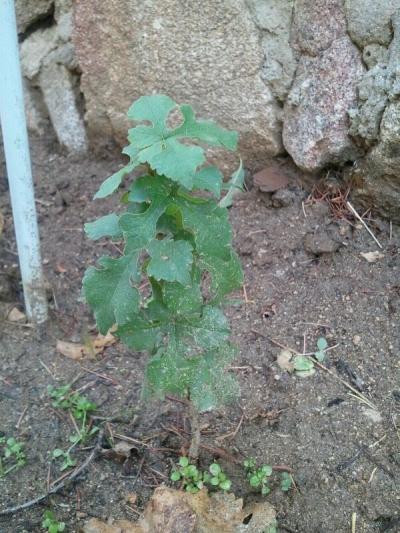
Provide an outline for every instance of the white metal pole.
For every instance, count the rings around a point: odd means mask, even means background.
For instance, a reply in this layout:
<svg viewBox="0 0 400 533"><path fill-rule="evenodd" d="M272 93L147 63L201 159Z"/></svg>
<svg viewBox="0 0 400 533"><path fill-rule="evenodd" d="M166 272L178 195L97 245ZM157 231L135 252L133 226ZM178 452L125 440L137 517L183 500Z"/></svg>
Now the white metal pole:
<svg viewBox="0 0 400 533"><path fill-rule="evenodd" d="M47 317L47 302L44 285L40 252L39 236L37 223L26 122L24 108L24 102L20 64L14 0L0 0L0 116L10 193L24 294L26 312L29 319L38 324L44 322Z"/></svg>

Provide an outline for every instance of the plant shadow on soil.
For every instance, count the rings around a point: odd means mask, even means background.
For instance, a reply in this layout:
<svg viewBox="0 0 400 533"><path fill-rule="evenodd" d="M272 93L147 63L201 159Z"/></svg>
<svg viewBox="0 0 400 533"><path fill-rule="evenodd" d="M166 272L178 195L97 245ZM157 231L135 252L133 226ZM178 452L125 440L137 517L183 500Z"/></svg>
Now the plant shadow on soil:
<svg viewBox="0 0 400 533"><path fill-rule="evenodd" d="M384 258L369 264L359 253L378 249L364 229L333 220L324 204L307 205L303 213L304 192L292 175L290 205L275 209L254 190L237 198L231 213L236 245L244 267L247 299L231 306L228 312L240 354L230 370L238 375L242 395L235 405L202 416L203 428L201 462L203 468L219 455L209 450L223 447L229 454L219 459L233 483L233 492L248 499L259 497L248 489L242 468L229 459L253 456L260 462L292 467L296 486L287 496L276 489L267 499L277 508L280 531L307 533L350 532L352 514L357 513L357 532L399 531L400 413L399 321L400 317L400 228L394 227L389 240L389 223L376 219L373 227L383 245ZM51 508L67 525L67 531L77 531L88 517L136 519L156 486L168 480L171 465L187 442L189 425L183 404L170 399L156 406L139 407L145 356L131 353L119 343L109 347L95 360L72 361L55 352L56 339L80 342L93 330L93 319L80 297L82 273L100 255L117 252L109 242L100 247L84 238L83 223L108 212L117 200L91 202L100 182L116 169L117 157L74 159L52 149L53 145L34 139L32 153L45 273L52 289L51 318L40 341L31 329L4 321L5 310L21 302L10 206L4 178L0 178L1 209L6 222L0 245L0 280L14 277L11 303L1 302L4 318L0 324L0 433L15 436L24 442L28 464L0 481L0 510L27 501L46 491L48 477L54 480L61 474L54 463L49 471L51 450L66 447L72 429L69 419L52 409L46 388L72 382L98 405L98 415L115 418L109 425L113 433L138 439L130 459L123 464L100 458L91 464L76 483L42 505L0 519L0 531L10 533L43 531L40 526L44 509ZM323 336L336 348L328 352L324 364L348 383L360 387L363 394L377 407L374 411L351 395L339 380L320 369L311 377L301 379L280 369L275 362L280 349L271 339L299 351L314 351L317 338ZM341 244L337 252L318 256L305 251L305 235L334 234ZM76 454L79 465L91 451L83 450ZM131 493L138 495L134 508L128 500ZM228 436L243 421L233 440Z"/></svg>

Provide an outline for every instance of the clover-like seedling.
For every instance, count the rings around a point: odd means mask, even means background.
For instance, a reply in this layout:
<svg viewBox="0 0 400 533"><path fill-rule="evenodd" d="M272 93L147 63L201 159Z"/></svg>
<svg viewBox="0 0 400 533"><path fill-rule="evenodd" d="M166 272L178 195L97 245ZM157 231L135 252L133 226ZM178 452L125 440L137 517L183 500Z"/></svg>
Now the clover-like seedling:
<svg viewBox="0 0 400 533"><path fill-rule="evenodd" d="M288 492L292 486L293 482L292 476L288 473L286 472L282 472L281 476L281 480L280 487L283 492Z"/></svg>
<svg viewBox="0 0 400 533"><path fill-rule="evenodd" d="M58 408L64 409L66 410L71 408L72 406L71 392L71 388L69 384L56 388L50 385L49 385L47 389L48 393L53 400L52 405L53 407Z"/></svg>
<svg viewBox="0 0 400 533"><path fill-rule="evenodd" d="M0 437L0 443L3 447L0 458L0 477L4 477L11 472L25 465L26 463L26 457L24 451L24 444L18 441L13 437L5 438L7 437Z"/></svg>
<svg viewBox="0 0 400 533"><path fill-rule="evenodd" d="M181 481L183 487L186 491L191 493L195 493L202 489L204 485L203 474L199 471L195 465L189 463L189 459L186 457L180 457L178 467L173 470L170 477L171 481Z"/></svg>
<svg viewBox="0 0 400 533"><path fill-rule="evenodd" d="M251 487L258 489L260 489L262 495L265 495L269 494L271 490L269 486L269 478L272 474L273 471L271 465L263 465L257 469L256 463L254 458L249 458L244 461L243 465L246 471L248 480Z"/></svg>
<svg viewBox="0 0 400 533"><path fill-rule="evenodd" d="M91 427L88 422L89 414L97 408L96 404L90 401L84 396L76 392L71 391L70 385L65 385L58 388L55 388L51 386L48 387L48 392L53 400L52 406L54 407L69 411L74 418L80 425L78 432L69 437L70 442L75 445L79 443L86 443L100 429L96 426Z"/></svg>
<svg viewBox="0 0 400 533"><path fill-rule="evenodd" d="M296 374L299 377L309 377L315 373L315 367L314 362L312 358L306 355L296 355L293 361ZM317 341L317 346L318 350L313 354L315 358L318 362L324 361L326 349L328 348L328 343L324 337L320 337Z"/></svg>
<svg viewBox="0 0 400 533"><path fill-rule="evenodd" d="M315 353L314 355L316 359L320 362L324 361L325 356L325 352L328 347L328 343L324 337L320 337L317 341L317 345L318 349Z"/></svg>
<svg viewBox="0 0 400 533"><path fill-rule="evenodd" d="M269 485L271 477L273 473L273 468L269 465L263 465L258 468L255 459L250 457L245 459L243 463L250 486L254 488L259 489L262 495L266 495L270 493L271 489ZM286 472L281 473L280 487L283 492L288 492L292 486L293 480L292 476Z"/></svg>
<svg viewBox="0 0 400 533"><path fill-rule="evenodd" d="M53 450L52 455L53 459L62 459L60 470L63 471L67 469L75 466L77 461L72 456L71 457L70 450L64 451L58 448Z"/></svg>
<svg viewBox="0 0 400 533"><path fill-rule="evenodd" d="M96 240L106 237L122 242L123 253L117 257L101 256L96 267L90 266L83 279L83 294L94 313L99 331L104 334L113 326L116 336L133 350L148 352L150 357L145 373L144 397L163 397L170 394L187 398L198 412L210 410L237 397L238 387L235 377L224 371L236 354L229 341L230 327L222 309L225 296L241 287L243 279L241 266L237 255L232 248L232 234L227 207L231 206L233 194L243 186L244 171L241 164L228 183L224 185L223 174L214 166L207 163L204 145L235 151L239 135L209 121L199 120L189 105L179 105L166 95L156 94L139 98L128 111L128 118L137 123L128 133L129 144L123 151L130 159L128 164L110 177L102 185L94 198L104 198L118 189L125 178L135 170L142 170L142 174L131 180L121 198L123 212L109 214L85 225L85 230L89 238ZM175 127L169 127L171 113L181 115L181 122ZM221 200L221 193L226 187L228 192Z"/></svg>
<svg viewBox="0 0 400 533"><path fill-rule="evenodd" d="M209 471L211 475L210 484L214 487L218 488L224 491L230 490L231 486L231 482L223 471L218 463L214 463L209 466Z"/></svg>
<svg viewBox="0 0 400 533"><path fill-rule="evenodd" d="M57 520L56 516L55 515L52 511L48 510L46 510L43 515L42 526L42 528L46 529L49 533L60 533L64 531L65 531L65 523Z"/></svg>
<svg viewBox="0 0 400 533"><path fill-rule="evenodd" d="M180 481L182 484L182 488L191 493L195 493L202 489L206 485L225 491L229 490L231 486L231 482L223 471L218 463L212 463L209 467L209 471L203 472L199 471L197 467L189 462L188 457L180 457L179 462L177 467L175 467L170 476L170 479L175 482Z"/></svg>

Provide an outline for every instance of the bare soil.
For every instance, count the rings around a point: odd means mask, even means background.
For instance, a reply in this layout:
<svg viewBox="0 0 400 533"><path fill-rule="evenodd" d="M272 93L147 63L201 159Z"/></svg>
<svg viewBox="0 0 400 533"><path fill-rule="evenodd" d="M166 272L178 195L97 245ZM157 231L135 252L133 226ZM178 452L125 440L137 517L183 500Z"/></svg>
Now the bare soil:
<svg viewBox="0 0 400 533"><path fill-rule="evenodd" d="M237 294L229 313L239 354L230 371L236 373L241 385L241 397L235 405L202 416L202 467L218 458L232 479L234 492L248 500L260 498L247 484L239 461L253 455L259 462L291 467L296 486L286 495L276 487L268 497L278 511L279 531L294 533L349 533L354 512L357 533L400 532L400 371L399 362L400 276L400 228L378 219L370 223L382 246L383 257L371 264L359 254L379 249L363 227L334 219L324 202L302 206L307 195L293 171L289 191L290 205L272 208L269 198L253 190L237 198L231 213L235 239L245 272L246 294ZM99 255L118 253L109 243L93 244L85 238L82 224L110 211L118 199L92 203L92 196L102 181L121 163L116 155L75 159L60 153L51 139L33 142L32 151L44 264L49 286L51 317L40 338L31 328L5 320L6 312L15 305L23 309L10 207L3 169L0 175L0 209L6 221L0 244L1 315L0 332L0 433L24 441L28 464L0 480L0 511L40 495L61 475L58 464L51 461L52 449L67 447L73 427L69 417L53 408L46 387L72 383L98 405L96 415L112 419L105 427L104 447L119 441L117 434L136 440L130 458L122 464L104 456L92 462L77 481L46 502L0 519L0 530L5 533L40 532L43 510L51 508L73 533L90 517L136 519L155 487L168 480L171 464L188 445L189 423L185 406L172 398L156 405L141 406L140 399L146 355L130 352L119 343L109 347L99 357L75 362L56 352L56 340L84 342L88 334L95 334L93 319L80 297L82 273ZM300 378L280 368L276 361L282 345L301 352L313 352L321 335L335 348L328 351L322 368L309 378ZM316 254L307 242L328 237L341 245L336 252ZM89 455L95 439L75 454L79 465ZM342 380L361 392L375 408L353 395Z"/></svg>

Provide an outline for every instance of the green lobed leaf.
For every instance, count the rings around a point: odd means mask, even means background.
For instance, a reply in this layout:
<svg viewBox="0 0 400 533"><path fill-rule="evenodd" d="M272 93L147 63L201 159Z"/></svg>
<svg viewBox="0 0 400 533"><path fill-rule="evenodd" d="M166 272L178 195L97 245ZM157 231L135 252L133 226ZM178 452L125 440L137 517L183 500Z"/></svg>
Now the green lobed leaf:
<svg viewBox="0 0 400 533"><path fill-rule="evenodd" d="M196 345L204 349L211 349L216 348L226 341L229 336L230 332L228 321L223 313L219 308L210 306L204 306L202 316L185 317L175 323L175 335L181 342L187 339L192 339Z"/></svg>
<svg viewBox="0 0 400 533"><path fill-rule="evenodd" d="M215 197L219 198L221 193L221 188L223 180L223 175L217 167L213 166L206 166L195 173L193 180L193 188L195 189L206 190L212 193Z"/></svg>
<svg viewBox="0 0 400 533"><path fill-rule="evenodd" d="M208 271L212 278L211 290L213 295L212 303L218 303L224 296L241 287L243 283L243 274L239 258L236 253L232 251L228 260L207 256L203 256L198 265L203 269Z"/></svg>
<svg viewBox="0 0 400 533"><path fill-rule="evenodd" d="M234 355L234 351L229 345L225 345L218 350L210 351L197 356L188 356L185 350L185 346L181 344L172 344L165 350L160 350L149 362L146 373L145 396L154 396L162 398L167 394L174 394L184 398L189 395L195 406L200 411L206 411L235 398L238 391L237 381L232 376L225 373L225 368Z"/></svg>
<svg viewBox="0 0 400 533"><path fill-rule="evenodd" d="M127 213L121 216L119 221L120 227L124 233L124 237L127 243L127 252L137 250L145 247L148 242L155 238L157 231L157 224L159 219L171 202L170 196L171 186L168 180L160 177L152 176L142 176L136 180L132 186L128 196L129 202L142 203L146 207L144 211L139 213Z"/></svg>
<svg viewBox="0 0 400 533"><path fill-rule="evenodd" d="M115 334L124 344L133 349L140 351L147 351L151 352L160 344L163 330L163 326L156 321L150 321L142 310L140 313L132 317L130 321L123 325L118 327Z"/></svg>
<svg viewBox="0 0 400 533"><path fill-rule="evenodd" d="M93 199L102 199L108 196L117 190L121 183L124 177L131 172L137 165L137 163L133 162L127 165L112 175L104 181L95 195Z"/></svg>
<svg viewBox="0 0 400 533"><path fill-rule="evenodd" d="M239 392L239 388L238 383L234 376L226 372L226 366L231 362L235 355L235 351L229 344L225 344L217 349L202 354L195 377L190 390L191 399L197 409L201 412L209 411L220 405L232 402L237 396Z"/></svg>
<svg viewBox="0 0 400 533"><path fill-rule="evenodd" d="M192 284L188 286L184 286L181 284L176 282L170 283L164 283L162 290L162 298L165 305L174 315L182 315L184 316L193 313L200 313L203 302L203 298L201 292L200 280L198 279L192 280Z"/></svg>
<svg viewBox="0 0 400 533"><path fill-rule="evenodd" d="M89 239L93 240L97 240L101 238L106 236L110 237L114 239L123 235L119 226L119 217L113 213L102 217L92 222L87 223L84 225L84 229Z"/></svg>
<svg viewBox="0 0 400 533"><path fill-rule="evenodd" d="M197 252L201 257L216 258L229 260L231 252L232 230L229 223L227 210L219 208L212 199L199 205L195 205L183 198L177 197L175 205L181 214L183 227L187 230L191 231L194 237Z"/></svg>
<svg viewBox="0 0 400 533"><path fill-rule="evenodd" d="M156 239L149 242L146 248L151 258L150 262L148 263L147 270L148 275L153 277L157 280L164 280L172 282L177 281L183 285L190 286L191 282L190 272L193 261L192 246L187 241L167 239L159 240Z"/></svg>
<svg viewBox="0 0 400 533"><path fill-rule="evenodd" d="M178 106L172 99L164 95L153 95L140 97L131 107L128 112L128 118L137 121L149 121L151 125L139 125L129 130L128 139L137 158L142 163L147 163L161 175L168 177L192 190L195 171L205 160L203 147L180 143L180 139L191 139L201 141L214 146L221 146L231 150L236 149L237 139L237 132L229 132L212 122L196 120L193 110L187 105ZM176 128L172 129L168 128L166 123L171 111L179 107L184 121Z"/></svg>
<svg viewBox="0 0 400 533"><path fill-rule="evenodd" d="M162 398L167 394L174 394L184 398L188 395L197 365L197 358L186 357L181 348L177 350L169 346L166 351L160 350L156 355L152 357L147 366L146 373L146 380L144 392L145 396L154 396Z"/></svg>
<svg viewBox="0 0 400 533"><path fill-rule="evenodd" d="M104 335L115 324L122 325L128 322L134 314L138 313L139 303L139 291L130 284L132 280L138 281L140 277L138 270L138 254L132 254L127 256L123 256L117 259L109 257L103 257L99 259L98 264L100 268L89 267L85 273L83 280L83 291L87 302L94 312L99 331Z"/></svg>

